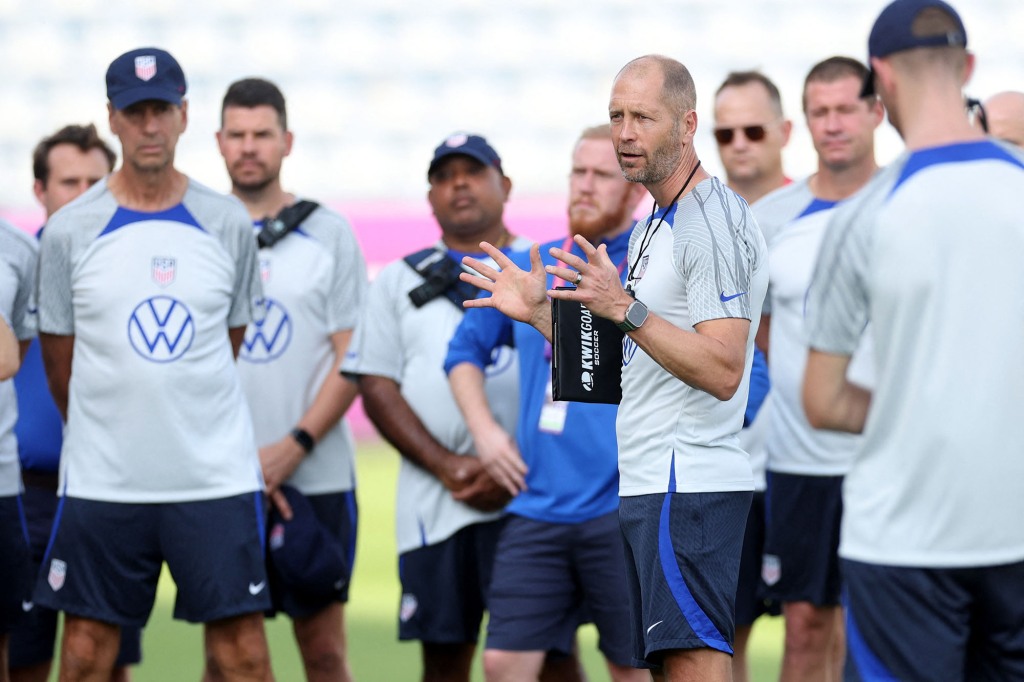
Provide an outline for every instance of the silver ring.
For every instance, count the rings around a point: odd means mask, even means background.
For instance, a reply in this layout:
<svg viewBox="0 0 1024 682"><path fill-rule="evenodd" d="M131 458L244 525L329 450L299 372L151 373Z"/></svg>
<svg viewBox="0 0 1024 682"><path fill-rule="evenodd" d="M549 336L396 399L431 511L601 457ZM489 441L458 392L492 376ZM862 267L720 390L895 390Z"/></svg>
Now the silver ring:
<svg viewBox="0 0 1024 682"><path fill-rule="evenodd" d="M577 287L580 285L583 279L583 275L581 272L577 272L576 279L575 277L574 283Z"/></svg>

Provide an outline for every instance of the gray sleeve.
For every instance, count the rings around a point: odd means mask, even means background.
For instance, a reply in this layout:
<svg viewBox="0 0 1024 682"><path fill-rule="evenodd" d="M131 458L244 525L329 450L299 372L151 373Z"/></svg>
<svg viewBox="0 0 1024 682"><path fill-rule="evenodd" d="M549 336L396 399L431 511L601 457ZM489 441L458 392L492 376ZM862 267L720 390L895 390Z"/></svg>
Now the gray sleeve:
<svg viewBox="0 0 1024 682"><path fill-rule="evenodd" d="M805 322L810 347L816 350L843 355L852 355L858 347L869 318L869 294L867 284L867 275L876 214L865 199L873 199L873 193L843 204L837 208L828 226L819 254L806 299Z"/></svg>
<svg viewBox="0 0 1024 682"><path fill-rule="evenodd" d="M0 226L0 256L3 268L0 272L0 284L3 303L0 307L5 315L9 325L19 340L26 340L35 336L37 331L36 316L33 309L34 291L38 258L37 247L35 240L4 221Z"/></svg>
<svg viewBox="0 0 1024 682"><path fill-rule="evenodd" d="M262 285L259 273L256 241L249 217L239 203L237 210L233 209L226 212L225 241L225 247L234 255L236 267L233 297L228 316L228 327L232 328L245 326L262 314L262 307L259 303L263 297Z"/></svg>
<svg viewBox="0 0 1024 682"><path fill-rule="evenodd" d="M753 270L764 255L763 239L746 203L735 199L729 192L721 192L716 189L703 199L698 199L699 215L689 217L684 229L674 229L676 266L685 283L691 323L695 325L706 320L728 318L751 319L750 286Z"/></svg>
<svg viewBox="0 0 1024 682"><path fill-rule="evenodd" d="M334 260L335 267L328 306L328 328L333 331L349 330L354 328L367 295L367 276L366 267L362 252L350 226L344 219L340 219L335 241Z"/></svg>
<svg viewBox="0 0 1024 682"><path fill-rule="evenodd" d="M75 329L72 296L71 276L72 268L72 231L75 225L68 225L64 214L58 213L52 217L42 235L39 247L39 258L37 282L38 327L40 332L67 336L74 335Z"/></svg>
<svg viewBox="0 0 1024 682"><path fill-rule="evenodd" d="M350 346L342 367L342 372L347 375L371 375L387 377L401 383L403 368L405 364L405 355L401 332L400 311L404 303L396 298L404 294L399 287L401 281L395 268L406 267L404 263L397 263L382 271L369 287L365 304L359 316Z"/></svg>

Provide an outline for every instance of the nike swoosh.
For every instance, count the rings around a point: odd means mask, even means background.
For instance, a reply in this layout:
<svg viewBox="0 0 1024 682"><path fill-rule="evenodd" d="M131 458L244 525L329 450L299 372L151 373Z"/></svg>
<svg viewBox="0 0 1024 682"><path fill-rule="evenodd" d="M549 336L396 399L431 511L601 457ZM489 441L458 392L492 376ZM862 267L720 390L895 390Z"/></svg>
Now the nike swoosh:
<svg viewBox="0 0 1024 682"><path fill-rule="evenodd" d="M251 595L255 596L262 592L265 586L265 581L261 581L260 583L256 584L250 583L248 587L249 591Z"/></svg>
<svg viewBox="0 0 1024 682"><path fill-rule="evenodd" d="M31 601L26 601L22 600L22 608L25 613L30 612L34 607L34 603Z"/></svg>
<svg viewBox="0 0 1024 682"><path fill-rule="evenodd" d="M720 294L720 298L721 302L727 302L736 298L743 295L749 293L745 291L744 292L740 292L736 294L728 296L726 296L723 290Z"/></svg>
<svg viewBox="0 0 1024 682"><path fill-rule="evenodd" d="M656 627L664 622L663 620L655 623L648 628L647 629L646 633L649 635L650 632Z"/></svg>

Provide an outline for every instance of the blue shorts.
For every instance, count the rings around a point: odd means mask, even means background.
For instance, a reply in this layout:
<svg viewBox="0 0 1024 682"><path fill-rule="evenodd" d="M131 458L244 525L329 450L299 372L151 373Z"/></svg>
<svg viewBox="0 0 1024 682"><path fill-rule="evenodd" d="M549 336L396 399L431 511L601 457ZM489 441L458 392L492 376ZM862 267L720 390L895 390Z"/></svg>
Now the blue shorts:
<svg viewBox="0 0 1024 682"><path fill-rule="evenodd" d="M499 538L490 595L487 648L512 651L549 651L568 655L572 653L576 630L583 619L596 625L600 636L599 647L610 661L625 666L631 665L632 654L625 566L623 560L623 543L617 512L576 524L560 524L537 521L511 514Z"/></svg>
<svg viewBox="0 0 1024 682"><path fill-rule="evenodd" d="M990 567L946 569L883 566L843 560L844 599L847 610L847 649L845 679L850 681L899 680L908 682L921 681L968 680L972 682L1024 680L1024 562Z"/></svg>
<svg viewBox="0 0 1024 682"><path fill-rule="evenodd" d="M780 604L766 596L766 586L762 579L762 559L765 536L765 492L755 491L752 499L745 530L739 572L735 611L735 623L737 627L752 625L756 619L762 615L780 615Z"/></svg>
<svg viewBox="0 0 1024 682"><path fill-rule="evenodd" d="M24 613L32 608L32 575L27 533L20 496L0 497L0 579L0 634L9 632L17 626L24 617Z"/></svg>
<svg viewBox="0 0 1024 682"><path fill-rule="evenodd" d="M748 492L673 493L621 497L620 502L620 522L626 544L626 559L635 667L660 667L661 652L669 650L711 648L731 654L734 634L734 608L742 542L752 494Z"/></svg>
<svg viewBox="0 0 1024 682"><path fill-rule="evenodd" d="M317 518L345 549L348 570L344 583L338 586L332 595L317 599L300 592L288 589L283 582L268 554L267 571L273 607L266 615L273 616L278 612L282 612L293 618L310 617L334 603L347 603L349 595L349 586L355 559L358 519L358 510L355 491L341 492L306 496Z"/></svg>
<svg viewBox="0 0 1024 682"><path fill-rule="evenodd" d="M783 603L808 602L819 607L838 606L840 602L841 581L838 550L842 512L842 476L811 476L768 471L767 478L767 528L761 576L767 587L767 597Z"/></svg>
<svg viewBox="0 0 1024 682"><path fill-rule="evenodd" d="M54 646L56 638L58 618L57 612L39 605L34 605L11 633L9 643L9 664L11 668L30 667L51 661L54 657ZM58 503L58 498L54 489L36 486L26 483L22 497L29 537L33 576L38 575L49 538ZM121 644L115 666L135 665L141 661L141 629L137 627L122 627L121 632Z"/></svg>
<svg viewBox="0 0 1024 682"><path fill-rule="evenodd" d="M263 493L259 491L221 499L153 504L115 503L64 497L60 501L52 538L35 589L35 603L81 617L123 626L144 626L151 611L164 560L178 588L173 617L192 622L208 622L249 613L266 611L270 606L264 560L264 528Z"/></svg>
<svg viewBox="0 0 1024 682"><path fill-rule="evenodd" d="M443 644L476 643L485 610L498 538L505 519L465 526L446 540L401 554L399 558L399 573L402 589L399 618L399 639Z"/></svg>

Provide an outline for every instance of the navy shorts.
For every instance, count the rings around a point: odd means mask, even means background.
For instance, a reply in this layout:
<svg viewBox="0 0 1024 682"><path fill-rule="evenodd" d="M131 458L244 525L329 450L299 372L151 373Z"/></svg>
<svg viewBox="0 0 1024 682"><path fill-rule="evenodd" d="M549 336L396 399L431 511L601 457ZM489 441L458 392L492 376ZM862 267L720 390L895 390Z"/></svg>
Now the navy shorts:
<svg viewBox="0 0 1024 682"><path fill-rule="evenodd" d="M1024 680L1024 562L990 567L946 569L883 566L844 560L844 599L847 610L847 654L845 678L851 681L893 680L931 682L968 680L974 682Z"/></svg>
<svg viewBox="0 0 1024 682"><path fill-rule="evenodd" d="M23 618L26 611L32 608L32 575L28 538L20 496L0 497L0 579L0 634L9 632L17 626Z"/></svg>
<svg viewBox="0 0 1024 682"><path fill-rule="evenodd" d="M752 498L750 510L747 519L739 570L735 612L735 626L751 626L757 618L763 615L779 615L781 611L779 603L767 597L765 585L762 578L762 559L765 537L765 492L755 491Z"/></svg>
<svg viewBox="0 0 1024 682"><path fill-rule="evenodd" d="M192 622L208 622L249 613L266 611L270 606L264 559L264 527L263 492L259 491L221 499L153 504L115 503L64 497L59 504L53 536L35 589L36 603L78 616L123 626L144 626L151 611L162 566L165 560L178 589L173 617Z"/></svg>
<svg viewBox="0 0 1024 682"><path fill-rule="evenodd" d="M9 664L12 669L33 666L51 661L54 657L54 646L56 638L58 618L57 612L39 605L34 605L11 633L9 643ZM22 496L29 537L33 576L38 575L49 538L58 503L58 498L54 489L26 484ZM141 661L141 629L137 627L122 627L121 632L121 643L115 666L135 665Z"/></svg>
<svg viewBox="0 0 1024 682"><path fill-rule="evenodd" d="M399 573L402 589L399 618L399 639L443 644L476 643L485 609L498 538L506 519L500 519L464 527L444 541L402 553L399 558Z"/></svg>
<svg viewBox="0 0 1024 682"><path fill-rule="evenodd" d="M842 476L813 476L768 472L766 501L767 509L767 528L762 569L762 577L767 587L767 596L782 603L807 602L819 607L838 606L840 602L841 580L838 550L842 512Z"/></svg>
<svg viewBox="0 0 1024 682"><path fill-rule="evenodd" d="M358 519L358 510L355 491L341 492L306 496L318 520L339 542L345 550L348 570L343 584L339 584L332 595L316 599L298 591L290 590L284 585L268 554L267 570L273 607L268 613L271 617L280 611L295 619L314 615L334 603L347 603L349 595L349 586L355 559Z"/></svg>
<svg viewBox="0 0 1024 682"><path fill-rule="evenodd" d="M626 566L629 583L634 667L660 667L661 653L668 650L711 648L731 654L734 634L734 612L738 572L745 525L753 493L748 492L672 493L622 497L620 501L620 521L626 545Z"/></svg>
<svg viewBox="0 0 1024 682"><path fill-rule="evenodd" d="M499 539L490 594L487 648L512 651L546 651L571 655L582 612L587 622L595 623L600 636L599 647L608 660L627 667L632 661L631 635L622 536L616 511L598 518L575 524L556 524L510 515Z"/></svg>

